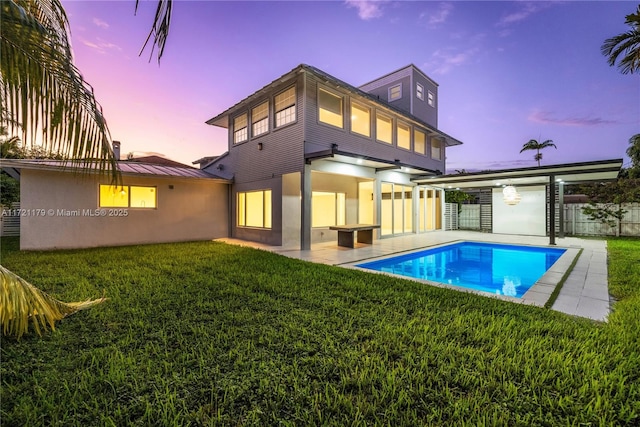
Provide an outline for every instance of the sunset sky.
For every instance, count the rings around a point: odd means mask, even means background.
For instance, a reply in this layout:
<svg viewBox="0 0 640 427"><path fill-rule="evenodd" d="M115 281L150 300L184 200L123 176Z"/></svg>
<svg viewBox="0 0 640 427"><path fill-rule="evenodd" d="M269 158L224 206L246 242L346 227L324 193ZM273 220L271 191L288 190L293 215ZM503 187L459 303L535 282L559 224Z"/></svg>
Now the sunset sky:
<svg viewBox="0 0 640 427"><path fill-rule="evenodd" d="M552 139L558 147L544 150L543 165L625 157L629 138L640 131L640 75L624 75L607 63L599 48L606 38L628 31L624 16L635 11L636 2L413 1L175 1L168 43L160 65L146 51L138 55L150 28L156 1L143 1L134 17L135 1L85 1L62 0L70 19L75 61L103 107L113 139L122 141L122 153L157 153L187 164L204 156L221 154L227 150L226 130L204 124L208 120L301 63L312 65L356 87L412 62L439 84L439 129L464 142L447 152L447 171L495 169L535 165L534 152L518 153L528 139Z"/></svg>

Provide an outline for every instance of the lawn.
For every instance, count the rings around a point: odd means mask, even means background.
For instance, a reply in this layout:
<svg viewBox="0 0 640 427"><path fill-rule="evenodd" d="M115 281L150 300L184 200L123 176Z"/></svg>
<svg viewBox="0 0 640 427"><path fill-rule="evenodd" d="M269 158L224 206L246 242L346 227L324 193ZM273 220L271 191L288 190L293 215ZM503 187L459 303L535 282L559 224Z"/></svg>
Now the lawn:
<svg viewBox="0 0 640 427"><path fill-rule="evenodd" d="M16 240L2 240L2 264L61 300L74 301L106 295L110 301L59 322L56 331L39 338L31 333L20 340L1 338L1 422L3 426L243 425L333 425L340 426L391 425L638 425L640 421L640 240L609 240L610 290L619 301L606 325L540 308L530 307L364 272L308 263L253 249L208 242L50 252L18 252Z"/></svg>

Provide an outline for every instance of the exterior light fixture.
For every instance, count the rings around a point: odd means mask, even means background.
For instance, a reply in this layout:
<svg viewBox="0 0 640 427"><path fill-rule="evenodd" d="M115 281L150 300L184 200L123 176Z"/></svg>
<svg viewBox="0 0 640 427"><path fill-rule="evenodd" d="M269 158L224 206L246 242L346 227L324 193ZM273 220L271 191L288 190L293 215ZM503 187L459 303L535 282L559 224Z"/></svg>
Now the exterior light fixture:
<svg viewBox="0 0 640 427"><path fill-rule="evenodd" d="M521 195L517 192L516 188L510 185L508 185L503 188L503 199L506 204L512 206L516 205L520 202L521 198Z"/></svg>
<svg viewBox="0 0 640 427"><path fill-rule="evenodd" d="M258 150L261 151L263 150L263 144L264 143L260 142L258 144Z"/></svg>

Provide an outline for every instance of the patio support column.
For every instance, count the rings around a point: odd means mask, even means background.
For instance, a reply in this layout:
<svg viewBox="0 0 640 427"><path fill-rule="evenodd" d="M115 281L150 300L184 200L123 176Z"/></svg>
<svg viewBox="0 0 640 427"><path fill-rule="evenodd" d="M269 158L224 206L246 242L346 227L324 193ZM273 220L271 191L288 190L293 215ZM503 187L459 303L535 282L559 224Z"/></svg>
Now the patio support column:
<svg viewBox="0 0 640 427"><path fill-rule="evenodd" d="M558 187L559 203L559 229L558 238L564 238L564 186L564 182L560 182Z"/></svg>
<svg viewBox="0 0 640 427"><path fill-rule="evenodd" d="M556 245L555 240L555 188L556 190L555 181L555 175L550 175L549 178L549 232L549 245Z"/></svg>
<svg viewBox="0 0 640 427"><path fill-rule="evenodd" d="M311 194L312 196L311 187L311 165L305 163L304 167L304 171L301 175L301 218L300 241L300 250L311 250Z"/></svg>

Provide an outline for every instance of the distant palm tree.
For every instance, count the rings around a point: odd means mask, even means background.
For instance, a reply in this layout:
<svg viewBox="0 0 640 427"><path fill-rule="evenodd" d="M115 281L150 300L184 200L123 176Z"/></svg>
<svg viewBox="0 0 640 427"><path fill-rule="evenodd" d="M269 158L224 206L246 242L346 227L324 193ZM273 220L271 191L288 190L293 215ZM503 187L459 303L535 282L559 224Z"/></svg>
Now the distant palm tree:
<svg viewBox="0 0 640 427"><path fill-rule="evenodd" d="M608 57L608 62L610 66L614 66L618 58L622 55L622 58L618 64L618 67L623 74L636 73L640 71L640 5L638 5L637 12L626 16L625 23L631 26L631 30L605 40L601 48L601 52Z"/></svg>
<svg viewBox="0 0 640 427"><path fill-rule="evenodd" d="M536 150L537 152L533 158L538 162L538 166L540 166L540 161L543 157L540 151L541 150L548 147L553 147L557 149L556 145L554 144L552 140L547 140L541 143L534 139L532 139L525 143L519 153L521 153L527 150Z"/></svg>
<svg viewBox="0 0 640 427"><path fill-rule="evenodd" d="M631 179L632 178L640 178L640 134L634 134L629 140L630 146L627 148L626 153L631 159L631 166L629 169Z"/></svg>

